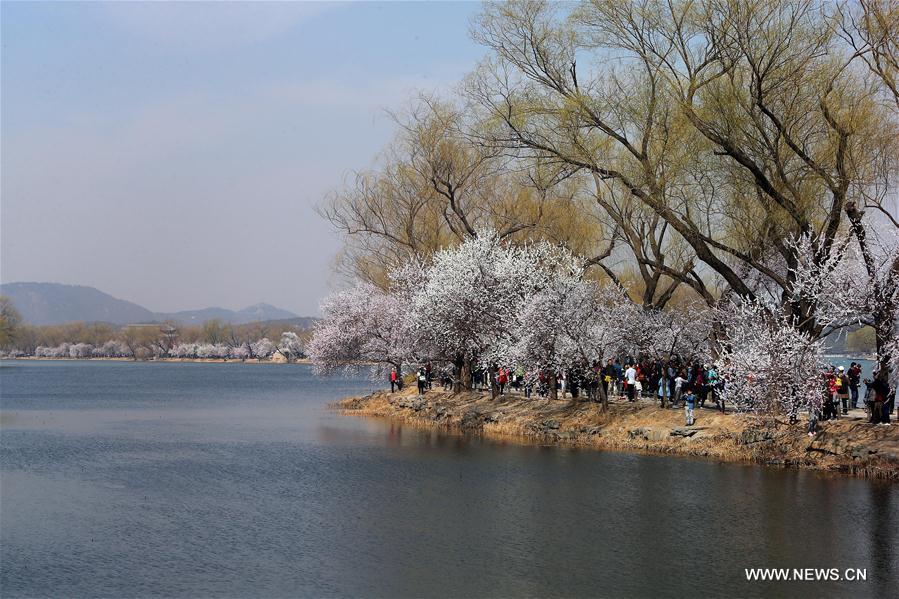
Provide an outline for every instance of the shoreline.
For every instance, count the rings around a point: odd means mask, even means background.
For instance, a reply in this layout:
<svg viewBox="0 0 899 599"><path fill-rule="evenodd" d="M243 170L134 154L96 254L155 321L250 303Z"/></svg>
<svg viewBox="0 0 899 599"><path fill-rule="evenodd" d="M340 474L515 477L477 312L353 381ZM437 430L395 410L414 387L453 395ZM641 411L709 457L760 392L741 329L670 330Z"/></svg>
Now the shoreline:
<svg viewBox="0 0 899 599"><path fill-rule="evenodd" d="M871 425L852 414L835 421L819 422L818 432L814 438L807 437L805 418L793 425L782 423L772 426L761 417L745 413L721 412L713 408L695 409L696 423L691 427L684 426L684 409L660 408L657 403L646 400L635 402L613 400L606 414L597 403L567 399L552 401L541 398L524 399L520 394L508 394L491 401L489 392L465 392L454 394L433 389L420 397L413 388L398 392L379 391L369 395L348 397L330 405L343 415L386 418L407 424L506 439L521 443L579 447L590 449L701 458L718 461L805 469L856 477L899 481L899 426L895 422L889 427Z"/></svg>
<svg viewBox="0 0 899 599"><path fill-rule="evenodd" d="M311 360L304 358L292 362L271 360L260 360L256 358L249 358L244 360L236 359L210 358L206 359L202 358L170 358L136 359L124 357L94 357L90 358L48 357L22 356L24 357L5 357L1 360L8 361L103 361L128 362L165 362L176 363L180 362L191 363L231 363L254 364L304 364L311 365Z"/></svg>

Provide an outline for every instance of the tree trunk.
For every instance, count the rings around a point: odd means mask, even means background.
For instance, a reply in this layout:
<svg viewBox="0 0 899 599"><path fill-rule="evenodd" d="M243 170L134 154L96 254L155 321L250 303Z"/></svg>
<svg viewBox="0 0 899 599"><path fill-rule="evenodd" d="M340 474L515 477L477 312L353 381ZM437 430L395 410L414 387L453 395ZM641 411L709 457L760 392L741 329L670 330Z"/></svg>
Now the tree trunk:
<svg viewBox="0 0 899 599"><path fill-rule="evenodd" d="M464 358L461 373L461 379L462 388L467 391L472 391L472 360L469 358Z"/></svg>
<svg viewBox="0 0 899 599"><path fill-rule="evenodd" d="M457 357L453 362L454 377L453 386L453 393L460 393L462 389L462 382L464 366L464 359L461 357Z"/></svg>
<svg viewBox="0 0 899 599"><path fill-rule="evenodd" d="M557 380L557 376L555 372L552 372L547 378L549 388L548 391L550 400L558 400Z"/></svg>
<svg viewBox="0 0 899 599"><path fill-rule="evenodd" d="M899 277L899 257L895 258L888 272L884 273L884 280L879 280L877 265L872 251L867 242L866 229L862 221L863 213L859 210L854 202L848 202L845 207L845 211L850 221L851 227L858 243L867 272L870 279L869 284L873 289L874 302L873 317L873 324L878 362L877 367L889 380L891 351L890 342L893 336L897 309L894 293L894 286Z"/></svg>

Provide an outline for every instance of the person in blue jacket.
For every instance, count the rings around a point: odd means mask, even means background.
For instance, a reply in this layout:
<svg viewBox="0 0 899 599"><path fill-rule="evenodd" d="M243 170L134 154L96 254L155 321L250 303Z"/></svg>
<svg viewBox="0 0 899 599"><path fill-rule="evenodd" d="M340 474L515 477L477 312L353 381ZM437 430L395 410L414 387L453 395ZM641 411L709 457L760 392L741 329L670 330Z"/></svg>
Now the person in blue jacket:
<svg viewBox="0 0 899 599"><path fill-rule="evenodd" d="M684 397L686 422L686 426L691 426L695 423L694 416L694 411L696 399L691 385L687 385Z"/></svg>

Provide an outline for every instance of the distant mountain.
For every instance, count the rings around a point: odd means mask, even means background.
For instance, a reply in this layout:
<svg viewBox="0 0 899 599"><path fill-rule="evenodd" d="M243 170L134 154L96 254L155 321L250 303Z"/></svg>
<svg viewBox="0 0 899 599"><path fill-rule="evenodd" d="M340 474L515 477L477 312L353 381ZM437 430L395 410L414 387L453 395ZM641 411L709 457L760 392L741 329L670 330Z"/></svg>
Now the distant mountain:
<svg viewBox="0 0 899 599"><path fill-rule="evenodd" d="M163 312L155 313L155 319L161 321L173 321L188 324L198 324L214 319L241 324L234 320L235 311L218 307L211 307L198 310L189 310L169 313Z"/></svg>
<svg viewBox="0 0 899 599"><path fill-rule="evenodd" d="M0 285L0 294L8 296L26 323L38 325L57 324L76 321L98 321L119 324L150 322L156 319L154 313L137 304L116 298L91 287L50 283L19 282Z"/></svg>
<svg viewBox="0 0 899 599"><path fill-rule="evenodd" d="M218 307L214 307L197 310L182 311L171 313L155 313L156 320L170 320L187 324L198 324L208 320L217 319L235 324L243 324L251 322L277 320L284 320L298 318L297 314L263 303L261 303L236 311Z"/></svg>
<svg viewBox="0 0 899 599"><path fill-rule="evenodd" d="M263 303L253 305L238 311L217 307L168 313L155 313L137 304L116 298L91 287L50 283L19 282L0 285L0 294L8 296L27 323L38 325L60 324L74 321L92 322L96 321L117 324L146 323L169 320L185 324L199 324L208 320L216 319L235 324L242 324L259 321L288 321L311 322L315 319L300 317L291 312Z"/></svg>
<svg viewBox="0 0 899 599"><path fill-rule="evenodd" d="M283 320L297 318L297 315L289 311L281 309L266 303L259 303L235 312L237 317L245 320L245 322L252 322L274 320Z"/></svg>

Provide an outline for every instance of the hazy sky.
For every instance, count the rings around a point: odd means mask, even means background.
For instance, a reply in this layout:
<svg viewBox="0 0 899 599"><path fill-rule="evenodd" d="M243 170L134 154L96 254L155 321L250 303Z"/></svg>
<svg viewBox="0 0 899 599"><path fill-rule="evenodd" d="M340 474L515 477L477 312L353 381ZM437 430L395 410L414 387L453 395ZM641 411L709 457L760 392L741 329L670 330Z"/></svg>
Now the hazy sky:
<svg viewBox="0 0 899 599"><path fill-rule="evenodd" d="M3 281L47 281L89 285L160 312L217 305L236 309L262 300L304 315L316 312L319 299L338 283L330 268L340 242L328 224L317 216L313 207L353 169L367 168L390 138L394 127L382 109L401 106L417 89L451 88L473 67L484 52L468 36L469 19L481 8L476 3L180 3L1 3L2 16L2 178L0 182L0 276Z"/></svg>

